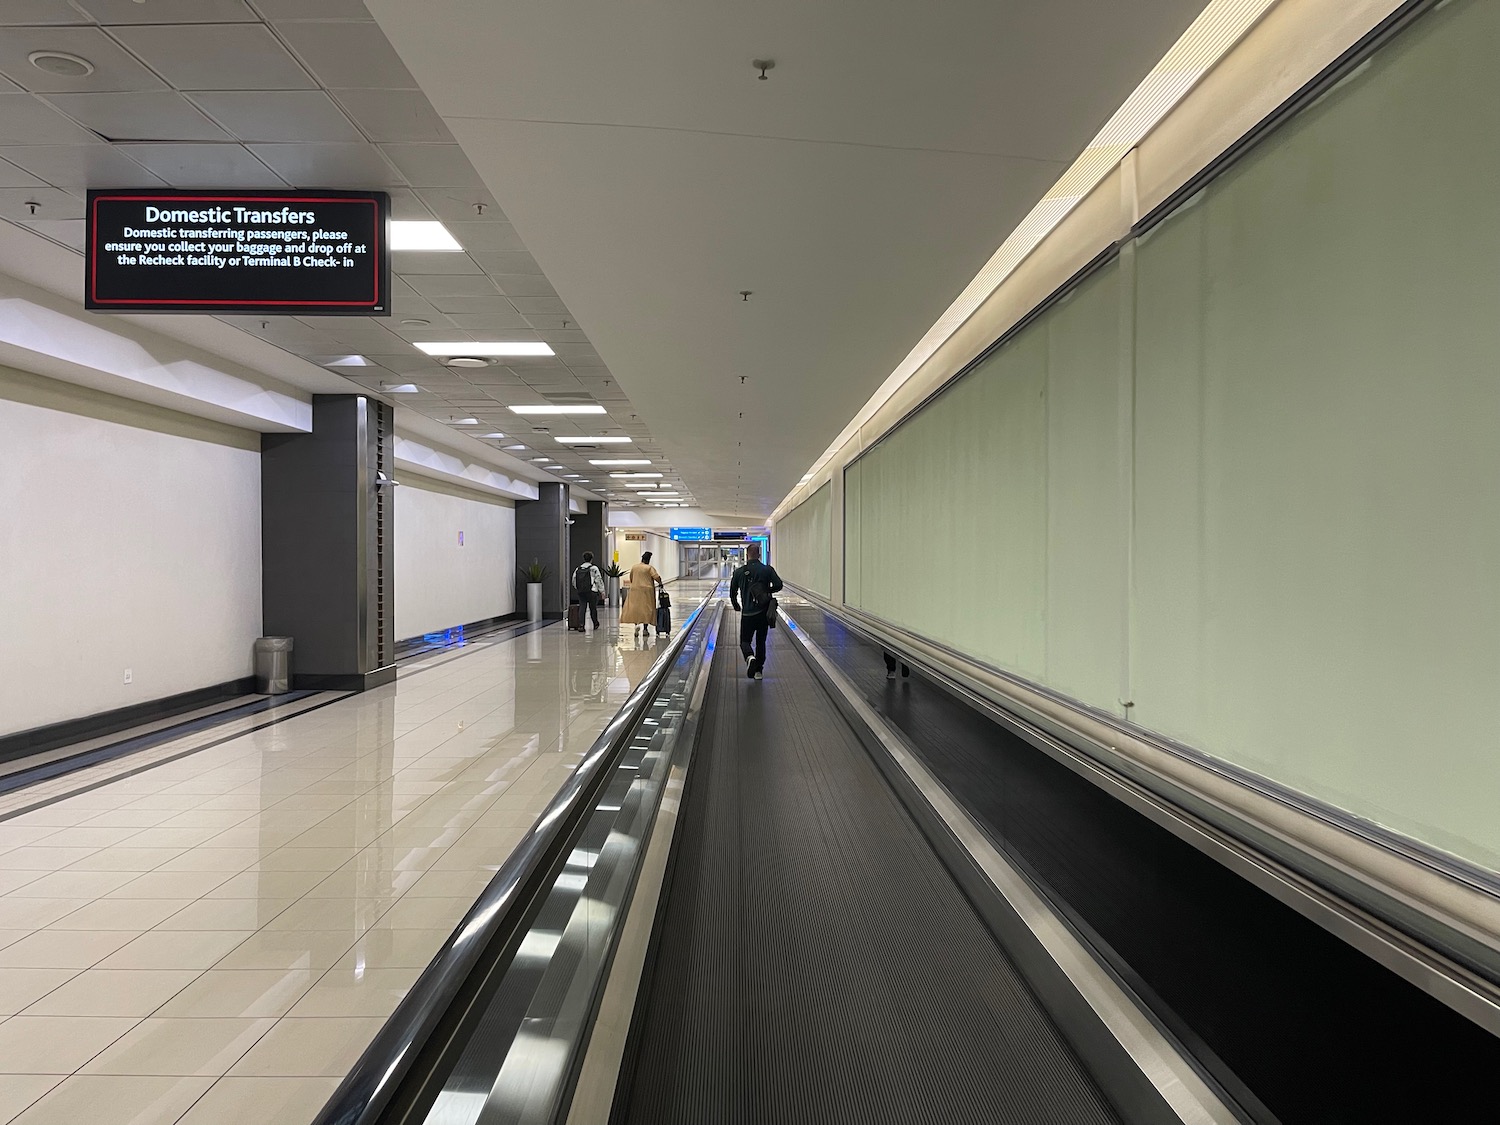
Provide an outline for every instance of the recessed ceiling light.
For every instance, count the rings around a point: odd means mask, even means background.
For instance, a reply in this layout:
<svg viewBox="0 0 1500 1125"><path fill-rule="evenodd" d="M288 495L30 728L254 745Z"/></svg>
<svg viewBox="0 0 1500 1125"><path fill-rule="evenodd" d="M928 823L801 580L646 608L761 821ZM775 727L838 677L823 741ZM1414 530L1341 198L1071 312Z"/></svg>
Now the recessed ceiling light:
<svg viewBox="0 0 1500 1125"><path fill-rule="evenodd" d="M479 419L471 417L462 419L450 419L450 425L462 425L464 426L481 424Z"/></svg>
<svg viewBox="0 0 1500 1125"><path fill-rule="evenodd" d="M503 439L505 435L499 432L495 432L483 435L484 438L497 440L499 439Z"/></svg>
<svg viewBox="0 0 1500 1125"><path fill-rule="evenodd" d="M424 327L430 325L430 321L426 319L416 318L405 318L400 321L400 325L410 327Z"/></svg>
<svg viewBox="0 0 1500 1125"><path fill-rule="evenodd" d="M90 61L80 56L64 52L38 50L29 54L28 59L33 66L47 73L69 77L82 77L94 73L95 67Z"/></svg>
<svg viewBox="0 0 1500 1125"><path fill-rule="evenodd" d="M378 386L381 392L391 394L410 394L419 393L423 390L418 385L409 383L399 384L382 383Z"/></svg>
<svg viewBox="0 0 1500 1125"><path fill-rule="evenodd" d="M523 451L528 447L524 445L518 444L505 447L506 451Z"/></svg>
<svg viewBox="0 0 1500 1125"><path fill-rule="evenodd" d="M650 490L654 490L657 486L653 484L645 483L639 483L641 484L634 485L631 490L637 492L644 492Z"/></svg>
<svg viewBox="0 0 1500 1125"><path fill-rule="evenodd" d="M463 356L446 359L443 363L447 366L457 368L476 369L491 366L491 361L486 358Z"/></svg>
<svg viewBox="0 0 1500 1125"><path fill-rule="evenodd" d="M564 468L564 466L557 464L548 464L543 467L549 470L558 470Z"/></svg>
<svg viewBox="0 0 1500 1125"><path fill-rule="evenodd" d="M569 474L565 474L568 478L573 479L577 479L581 477L581 474L571 473Z"/></svg>
<svg viewBox="0 0 1500 1125"><path fill-rule="evenodd" d="M632 439L627 436L601 436L585 437L559 436L554 439L560 444L612 444L631 443Z"/></svg>
<svg viewBox="0 0 1500 1125"><path fill-rule="evenodd" d="M605 407L598 405L522 405L508 407L512 412L523 415L557 415L580 414L602 414L606 413Z"/></svg>
<svg viewBox="0 0 1500 1125"><path fill-rule="evenodd" d="M647 459L591 459L589 463L596 466L623 466L646 465L652 464L651 460Z"/></svg>
<svg viewBox="0 0 1500 1125"><path fill-rule="evenodd" d="M456 342L415 342L415 347L429 355L436 356L551 356L555 353L547 343L531 341L515 341L511 342L497 341L460 341Z"/></svg>
<svg viewBox="0 0 1500 1125"><path fill-rule="evenodd" d="M321 366L330 367L357 367L372 366L369 360L361 355L350 354L333 358L324 362Z"/></svg>
<svg viewBox="0 0 1500 1125"><path fill-rule="evenodd" d="M441 222L432 221L393 220L390 224L390 248L394 251L420 251L461 252L463 248Z"/></svg>
<svg viewBox="0 0 1500 1125"><path fill-rule="evenodd" d="M664 475L659 472L613 472L609 474L611 478L618 479L631 479L660 478Z"/></svg>
<svg viewBox="0 0 1500 1125"><path fill-rule="evenodd" d="M550 458L543 456L531 457L529 461L536 462L546 462L550 461Z"/></svg>

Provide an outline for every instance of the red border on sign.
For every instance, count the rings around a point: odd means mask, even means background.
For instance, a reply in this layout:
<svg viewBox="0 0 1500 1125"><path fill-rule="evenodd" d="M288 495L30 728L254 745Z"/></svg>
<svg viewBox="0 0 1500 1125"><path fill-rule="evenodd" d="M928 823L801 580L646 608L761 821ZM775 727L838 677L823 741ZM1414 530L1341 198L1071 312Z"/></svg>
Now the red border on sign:
<svg viewBox="0 0 1500 1125"><path fill-rule="evenodd" d="M263 196L234 194L204 195L122 193L96 195L91 203L94 209L92 228L95 233L98 229L97 206L99 202L126 200L200 202L206 201L340 203L369 203L375 210L372 262L374 271L374 297L369 301L200 299L196 298L163 299L155 298L100 298L97 294L97 272L98 252L91 239L89 246L90 276L89 283L91 298L95 304L208 305L257 306L337 307L375 308L381 303L380 288L380 209L378 200L361 198L298 196L293 195Z"/></svg>

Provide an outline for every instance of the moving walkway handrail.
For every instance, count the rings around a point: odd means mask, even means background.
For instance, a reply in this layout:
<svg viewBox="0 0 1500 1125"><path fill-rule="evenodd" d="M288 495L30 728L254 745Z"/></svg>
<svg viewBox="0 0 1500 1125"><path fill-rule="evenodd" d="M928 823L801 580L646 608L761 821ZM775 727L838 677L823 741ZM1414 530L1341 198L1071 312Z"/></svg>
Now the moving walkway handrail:
<svg viewBox="0 0 1500 1125"><path fill-rule="evenodd" d="M524 923L524 915L555 860L609 775L609 767L649 708L700 614L720 590L717 582L684 621L643 678L591 746L582 761L501 866L492 880L323 1108L312 1125L372 1125L380 1118L428 1039L453 1004L487 947Z"/></svg>

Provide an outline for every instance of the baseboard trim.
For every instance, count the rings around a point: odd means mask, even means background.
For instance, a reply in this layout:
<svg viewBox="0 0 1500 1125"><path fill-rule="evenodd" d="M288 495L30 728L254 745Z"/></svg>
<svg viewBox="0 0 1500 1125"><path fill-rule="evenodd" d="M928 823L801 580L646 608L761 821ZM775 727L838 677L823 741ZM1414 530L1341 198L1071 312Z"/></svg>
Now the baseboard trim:
<svg viewBox="0 0 1500 1125"><path fill-rule="evenodd" d="M254 693L254 677L246 677L121 708L34 728L0 737L0 763L63 747L190 711L228 699Z"/></svg>
<svg viewBox="0 0 1500 1125"><path fill-rule="evenodd" d="M367 673L329 674L313 674L293 673L293 687L298 690L339 691L360 692L394 682L398 676L395 663Z"/></svg>
<svg viewBox="0 0 1500 1125"><path fill-rule="evenodd" d="M399 640L394 647L398 659L411 654L450 646L447 642L440 644L430 639L440 635L448 637L455 633L462 633L466 638L471 634L482 634L510 624L526 621L526 614L517 612L450 626Z"/></svg>

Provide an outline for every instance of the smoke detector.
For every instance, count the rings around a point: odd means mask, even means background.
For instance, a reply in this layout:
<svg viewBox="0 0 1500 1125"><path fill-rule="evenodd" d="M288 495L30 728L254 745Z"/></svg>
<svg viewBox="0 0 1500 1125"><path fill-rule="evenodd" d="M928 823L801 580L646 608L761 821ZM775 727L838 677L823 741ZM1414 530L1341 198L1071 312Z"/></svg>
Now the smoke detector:
<svg viewBox="0 0 1500 1125"><path fill-rule="evenodd" d="M471 369L483 368L492 365L493 361L488 358L464 356L456 356L445 359L445 365L449 367Z"/></svg>

